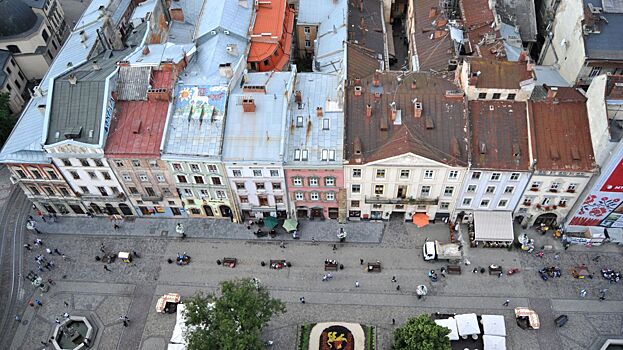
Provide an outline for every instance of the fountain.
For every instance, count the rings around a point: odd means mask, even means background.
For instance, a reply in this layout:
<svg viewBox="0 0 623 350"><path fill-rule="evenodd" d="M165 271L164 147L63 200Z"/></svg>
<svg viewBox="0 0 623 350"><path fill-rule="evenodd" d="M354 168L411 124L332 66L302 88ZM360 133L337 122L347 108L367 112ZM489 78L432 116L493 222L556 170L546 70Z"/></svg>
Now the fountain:
<svg viewBox="0 0 623 350"><path fill-rule="evenodd" d="M92 344L95 333L93 328L87 318L82 316L71 316L56 326L51 340L55 350L76 350L89 348Z"/></svg>

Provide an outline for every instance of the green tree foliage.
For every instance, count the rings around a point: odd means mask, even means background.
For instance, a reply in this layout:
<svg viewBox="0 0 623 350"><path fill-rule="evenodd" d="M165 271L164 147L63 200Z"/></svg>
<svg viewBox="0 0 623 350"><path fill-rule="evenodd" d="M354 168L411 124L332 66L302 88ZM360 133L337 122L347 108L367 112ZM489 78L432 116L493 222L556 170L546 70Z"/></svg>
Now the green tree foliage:
<svg viewBox="0 0 623 350"><path fill-rule="evenodd" d="M0 147L2 147L6 141L10 134L16 122L16 118L12 115L9 106L9 93L0 93Z"/></svg>
<svg viewBox="0 0 623 350"><path fill-rule="evenodd" d="M273 315L285 312L285 304L280 300L271 298L267 290L259 284L247 279L221 282L221 296L198 294L186 302L186 322L189 330L186 336L189 350L234 350L243 349L248 350L263 349L263 343L260 337L262 328L267 324Z"/></svg>
<svg viewBox="0 0 623 350"><path fill-rule="evenodd" d="M451 350L450 340L447 335L450 333L449 329L438 325L427 315L423 314L417 317L410 318L406 324L394 331L394 349L401 350Z"/></svg>

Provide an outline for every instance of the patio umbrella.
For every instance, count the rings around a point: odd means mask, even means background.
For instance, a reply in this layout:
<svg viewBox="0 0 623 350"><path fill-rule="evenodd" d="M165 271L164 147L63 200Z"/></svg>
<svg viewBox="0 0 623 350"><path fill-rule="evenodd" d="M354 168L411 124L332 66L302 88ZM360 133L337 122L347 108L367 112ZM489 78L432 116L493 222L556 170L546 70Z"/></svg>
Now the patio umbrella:
<svg viewBox="0 0 623 350"><path fill-rule="evenodd" d="M277 218L270 216L263 218L264 222L264 227L271 230L277 226L278 222Z"/></svg>
<svg viewBox="0 0 623 350"><path fill-rule="evenodd" d="M420 228L427 226L429 223L428 215L424 213L417 213L413 215L412 220L413 224L414 224Z"/></svg>
<svg viewBox="0 0 623 350"><path fill-rule="evenodd" d="M418 285L416 289L416 294L420 296L423 296L427 295L427 287L424 285Z"/></svg>
<svg viewBox="0 0 623 350"><path fill-rule="evenodd" d="M287 232L290 232L296 230L298 226L298 221L295 219L288 219L286 220L285 220L282 226Z"/></svg>

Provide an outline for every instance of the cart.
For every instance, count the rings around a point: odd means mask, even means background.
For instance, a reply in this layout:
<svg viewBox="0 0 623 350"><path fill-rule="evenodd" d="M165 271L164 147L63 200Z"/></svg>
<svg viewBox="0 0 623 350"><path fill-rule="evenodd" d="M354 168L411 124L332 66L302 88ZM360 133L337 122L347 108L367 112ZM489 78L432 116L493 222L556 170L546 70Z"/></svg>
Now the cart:
<svg viewBox="0 0 623 350"><path fill-rule="evenodd" d="M128 252L119 252L117 257L123 262L128 263L132 262L132 257L130 253Z"/></svg>
<svg viewBox="0 0 623 350"><path fill-rule="evenodd" d="M326 259L324 263L324 270L327 271L338 271L339 267L338 261L330 259Z"/></svg>
<svg viewBox="0 0 623 350"><path fill-rule="evenodd" d="M492 264L493 265L489 265L488 270L490 275L498 275L502 273L503 271L502 267L501 266Z"/></svg>
<svg viewBox="0 0 623 350"><path fill-rule="evenodd" d="M288 266L289 263L285 260L270 260L270 266L269 264L270 269L283 269L283 268Z"/></svg>
<svg viewBox="0 0 623 350"><path fill-rule="evenodd" d="M577 279L583 279L591 276L590 272L585 264L581 264L583 265L576 266L572 271L572 276Z"/></svg>
<svg viewBox="0 0 623 350"><path fill-rule="evenodd" d="M156 306L156 312L161 313L175 313L177 308L177 304L179 304L181 299L180 295L176 293L167 293L158 299Z"/></svg>
<svg viewBox="0 0 623 350"><path fill-rule="evenodd" d="M450 274L461 274L461 266L459 265L448 265L447 268L447 273Z"/></svg>
<svg viewBox="0 0 623 350"><path fill-rule="evenodd" d="M380 273L382 271L381 262L379 261L375 262L369 263L367 265L367 272L378 272Z"/></svg>
<svg viewBox="0 0 623 350"><path fill-rule="evenodd" d="M237 264L237 260L236 258L226 257L224 258L223 259L223 266L226 267L234 268Z"/></svg>
<svg viewBox="0 0 623 350"><path fill-rule="evenodd" d="M187 253L180 254L178 253L176 260L176 264L181 266L186 265L187 265L190 263L191 257L186 254Z"/></svg>

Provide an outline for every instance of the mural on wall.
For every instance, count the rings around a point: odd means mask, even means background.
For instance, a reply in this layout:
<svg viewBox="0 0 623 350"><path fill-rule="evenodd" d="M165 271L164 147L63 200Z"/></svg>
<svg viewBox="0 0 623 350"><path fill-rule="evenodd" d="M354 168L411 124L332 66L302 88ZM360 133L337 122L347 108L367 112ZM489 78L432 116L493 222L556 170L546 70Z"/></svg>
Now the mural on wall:
<svg viewBox="0 0 623 350"><path fill-rule="evenodd" d="M605 181L598 189L593 189L586 197L569 223L570 225L589 226L616 227L623 227L613 225L623 225L623 210L622 206L623 202L623 159L620 159L618 164Z"/></svg>
<svg viewBox="0 0 623 350"><path fill-rule="evenodd" d="M198 123L199 127L204 123L208 123L219 122L223 120L226 101L227 99L227 88L222 86L181 86L178 90L177 96L177 101L173 115L174 118L179 118L186 119L190 122Z"/></svg>

